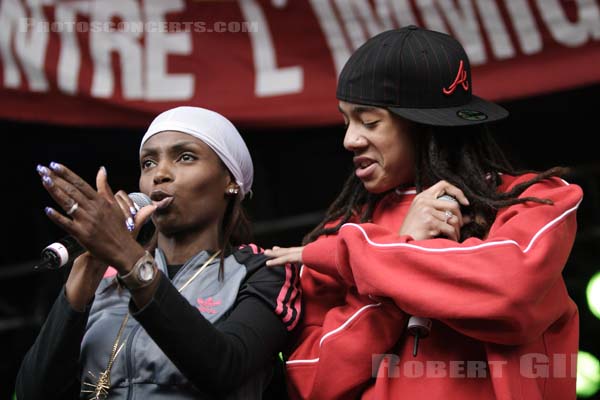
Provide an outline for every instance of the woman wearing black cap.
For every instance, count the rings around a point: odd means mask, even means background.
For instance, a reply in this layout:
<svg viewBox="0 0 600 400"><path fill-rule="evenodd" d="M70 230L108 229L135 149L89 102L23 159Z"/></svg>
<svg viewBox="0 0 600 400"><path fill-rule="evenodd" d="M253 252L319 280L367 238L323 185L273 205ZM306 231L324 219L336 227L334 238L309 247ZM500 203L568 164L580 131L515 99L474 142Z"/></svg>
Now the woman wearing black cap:
<svg viewBox="0 0 600 400"><path fill-rule="evenodd" d="M333 398L556 399L575 398L575 369L578 340L578 314L574 302L569 298L561 273L569 255L576 231L576 211L582 197L581 189L558 178L559 167L538 174L513 170L484 125L506 117L509 113L497 105L473 96L469 60L460 43L448 35L413 27L384 32L370 39L351 56L340 75L336 97L347 127L343 146L354 154L355 173L351 175L321 224L306 236L304 247L269 250L270 266L292 261L305 263L301 279L305 302L305 315L295 350L287 361L291 395L295 398L326 399Z"/></svg>

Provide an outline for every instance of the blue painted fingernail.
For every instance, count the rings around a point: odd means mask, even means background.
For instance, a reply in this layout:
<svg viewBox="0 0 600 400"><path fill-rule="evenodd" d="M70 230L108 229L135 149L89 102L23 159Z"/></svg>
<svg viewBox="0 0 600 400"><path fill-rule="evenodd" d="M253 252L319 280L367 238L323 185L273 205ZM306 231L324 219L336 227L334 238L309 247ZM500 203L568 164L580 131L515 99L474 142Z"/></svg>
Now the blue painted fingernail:
<svg viewBox="0 0 600 400"><path fill-rule="evenodd" d="M50 207L45 207L45 209L44 210L47 215L49 215L53 213L53 209Z"/></svg>
<svg viewBox="0 0 600 400"><path fill-rule="evenodd" d="M41 176L44 176L49 174L49 170L45 167L41 165L37 165L36 170Z"/></svg>
<svg viewBox="0 0 600 400"><path fill-rule="evenodd" d="M43 183L47 186L50 187L54 186L53 185L53 182L51 178L48 176L44 175L42 178Z"/></svg>
<svg viewBox="0 0 600 400"><path fill-rule="evenodd" d="M135 229L135 225L133 220L130 216L126 221L126 226L127 228L130 232L134 230Z"/></svg>
<svg viewBox="0 0 600 400"><path fill-rule="evenodd" d="M61 168L59 164L55 162L51 162L49 165L50 168L54 171L60 171Z"/></svg>
<svg viewBox="0 0 600 400"><path fill-rule="evenodd" d="M137 211L135 207L131 206L130 205L129 209L132 216L135 216L137 213Z"/></svg>

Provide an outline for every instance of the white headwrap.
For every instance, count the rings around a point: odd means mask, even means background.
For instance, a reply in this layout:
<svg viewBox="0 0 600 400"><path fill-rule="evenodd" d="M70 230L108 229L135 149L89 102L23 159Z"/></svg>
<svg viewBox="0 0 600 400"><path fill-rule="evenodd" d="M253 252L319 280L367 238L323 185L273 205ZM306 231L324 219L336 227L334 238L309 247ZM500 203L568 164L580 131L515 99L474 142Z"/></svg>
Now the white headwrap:
<svg viewBox="0 0 600 400"><path fill-rule="evenodd" d="M253 163L248 149L243 139L233 124L223 116L213 111L197 107L180 106L166 111L157 116L150 125L141 142L140 153L145 142L155 134L165 131L176 131L188 134L199 139L209 146L220 158L232 174L244 195L250 192L253 181Z"/></svg>

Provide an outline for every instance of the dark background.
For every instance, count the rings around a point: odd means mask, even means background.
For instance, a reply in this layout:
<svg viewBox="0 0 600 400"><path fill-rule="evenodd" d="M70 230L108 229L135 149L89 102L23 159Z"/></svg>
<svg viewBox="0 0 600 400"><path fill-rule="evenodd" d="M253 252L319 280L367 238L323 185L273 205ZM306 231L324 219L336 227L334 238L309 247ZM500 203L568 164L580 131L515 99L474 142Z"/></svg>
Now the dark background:
<svg viewBox="0 0 600 400"><path fill-rule="evenodd" d="M138 146L144 130L96 129L67 127L0 121L3 142L2 151L5 162L1 174L0 212L2 217L0 263L0 399L10 399L18 366L24 353L32 343L65 277L65 271L33 272L32 266L42 247L64 235L46 217L43 211L45 206L54 204L41 185L34 166L55 161L66 164L89 182L94 182L96 171L103 164L107 169L112 188L137 192L138 166ZM579 234L564 275L571 295L580 308L581 328L580 348L600 358L600 321L589 313L585 298L585 286L593 273L600 270L600 167L597 143L600 85L502 103L511 113L511 118L495 125L496 137L517 167L543 169L557 165L573 167L566 179L583 187L586 196L578 212ZM254 197L246 201L246 207L255 224L256 242L263 247L275 245L297 245L305 233L318 222L323 211L338 192L351 169L351 155L342 148L343 125L297 130L255 130L238 126L249 146L255 165Z"/></svg>

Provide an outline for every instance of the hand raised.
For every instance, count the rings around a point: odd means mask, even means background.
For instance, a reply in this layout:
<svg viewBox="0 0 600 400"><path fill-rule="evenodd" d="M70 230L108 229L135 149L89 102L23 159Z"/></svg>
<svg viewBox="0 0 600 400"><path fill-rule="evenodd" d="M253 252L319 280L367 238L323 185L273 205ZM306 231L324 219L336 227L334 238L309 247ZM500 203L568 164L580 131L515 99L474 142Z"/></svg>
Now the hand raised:
<svg viewBox="0 0 600 400"><path fill-rule="evenodd" d="M96 179L97 191L64 165L51 163L49 168L38 165L38 172L42 177L43 185L51 196L68 215L68 217L49 207L46 208L46 213L52 221L71 235L95 257L119 269L125 269L143 254L144 250L134 239L126 227L122 211L107 181L106 171L103 166L98 172Z"/></svg>

